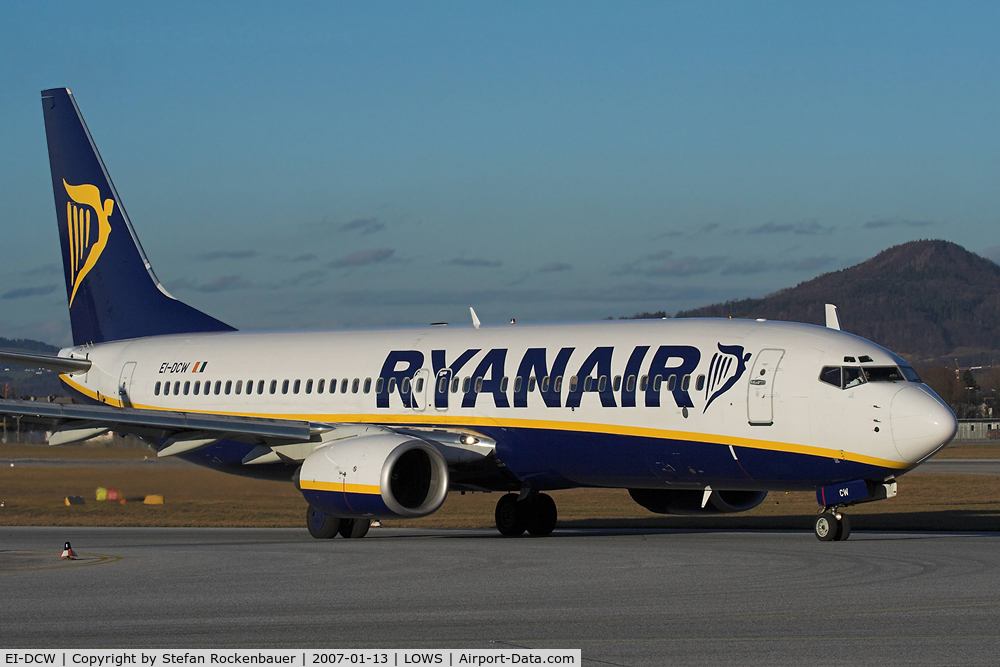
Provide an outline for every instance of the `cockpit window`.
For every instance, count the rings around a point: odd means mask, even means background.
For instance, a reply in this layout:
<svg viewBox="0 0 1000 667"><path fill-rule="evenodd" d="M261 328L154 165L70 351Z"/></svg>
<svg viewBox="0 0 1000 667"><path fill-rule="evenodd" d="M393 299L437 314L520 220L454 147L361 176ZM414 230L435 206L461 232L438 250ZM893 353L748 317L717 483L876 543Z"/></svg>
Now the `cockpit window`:
<svg viewBox="0 0 1000 667"><path fill-rule="evenodd" d="M908 366L901 366L900 369L906 379L911 382L922 382L922 381L916 372L912 367Z"/></svg>
<svg viewBox="0 0 1000 667"><path fill-rule="evenodd" d="M838 388L841 388L841 368L838 366L827 366L822 369L819 377L820 381L831 385Z"/></svg>
<svg viewBox="0 0 1000 667"><path fill-rule="evenodd" d="M865 377L861 368L847 366L843 368L842 387L845 389L852 388L865 382Z"/></svg>
<svg viewBox="0 0 1000 667"><path fill-rule="evenodd" d="M863 368L867 382L897 382L906 381L899 368L895 366L875 366Z"/></svg>

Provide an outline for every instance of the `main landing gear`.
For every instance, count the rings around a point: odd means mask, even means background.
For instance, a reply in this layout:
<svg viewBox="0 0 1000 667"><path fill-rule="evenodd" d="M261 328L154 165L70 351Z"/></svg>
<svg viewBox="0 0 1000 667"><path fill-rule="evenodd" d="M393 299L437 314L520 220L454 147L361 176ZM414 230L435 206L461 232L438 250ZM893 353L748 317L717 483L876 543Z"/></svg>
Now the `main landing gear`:
<svg viewBox="0 0 1000 667"><path fill-rule="evenodd" d="M525 531L534 536L545 536L550 534L555 528L557 521L557 509L555 503L549 495L534 492L530 492L523 497L513 493L506 494L498 501L495 512L495 519L497 528L502 535L511 537L522 535Z"/></svg>
<svg viewBox="0 0 1000 667"><path fill-rule="evenodd" d="M320 511L310 505L307 509L306 520L306 525L311 536L318 539L331 539L339 535L345 538L362 538L368 533L370 526L370 519L347 519L331 516Z"/></svg>
<svg viewBox="0 0 1000 667"><path fill-rule="evenodd" d="M823 512L817 517L814 527L814 533L819 540L824 541L843 541L847 540L851 533L851 525L848 517L840 512L835 506L831 508L824 508Z"/></svg>

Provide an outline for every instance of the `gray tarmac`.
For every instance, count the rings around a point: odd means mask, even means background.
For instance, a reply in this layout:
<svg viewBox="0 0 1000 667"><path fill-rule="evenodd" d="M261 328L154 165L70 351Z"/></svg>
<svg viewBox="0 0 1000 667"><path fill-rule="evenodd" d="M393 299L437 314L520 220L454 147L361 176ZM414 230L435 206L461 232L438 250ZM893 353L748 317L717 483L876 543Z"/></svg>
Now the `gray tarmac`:
<svg viewBox="0 0 1000 667"><path fill-rule="evenodd" d="M82 647L581 648L585 664L604 665L959 665L996 664L1000 641L1000 533L869 533L856 531L846 543L820 543L808 532L641 530L558 530L548 538L504 539L491 530L374 529L364 540L312 540L303 529L0 528L0 645L7 647ZM70 540L83 560L59 562L63 541Z"/></svg>

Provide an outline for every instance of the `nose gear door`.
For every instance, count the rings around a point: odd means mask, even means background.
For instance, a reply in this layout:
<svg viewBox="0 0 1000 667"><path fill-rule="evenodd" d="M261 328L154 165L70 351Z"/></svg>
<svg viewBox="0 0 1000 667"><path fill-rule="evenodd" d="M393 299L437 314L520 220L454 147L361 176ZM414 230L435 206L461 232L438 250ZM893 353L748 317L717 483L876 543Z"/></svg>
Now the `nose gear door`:
<svg viewBox="0 0 1000 667"><path fill-rule="evenodd" d="M748 389L748 420L751 425L773 425L773 395L777 369L785 350L780 349L763 349L757 356L750 377Z"/></svg>

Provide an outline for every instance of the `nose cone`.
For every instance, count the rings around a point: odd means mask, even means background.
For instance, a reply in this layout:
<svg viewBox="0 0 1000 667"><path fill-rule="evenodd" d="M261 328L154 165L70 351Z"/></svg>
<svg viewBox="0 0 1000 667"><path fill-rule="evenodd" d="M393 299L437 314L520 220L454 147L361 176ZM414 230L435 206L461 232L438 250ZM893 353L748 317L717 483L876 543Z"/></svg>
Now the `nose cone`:
<svg viewBox="0 0 1000 667"><path fill-rule="evenodd" d="M955 415L947 405L931 391L922 385L910 383L894 395L890 409L890 419L892 435L897 452L907 462L914 463L934 452L953 438L957 430L957 421Z"/></svg>

